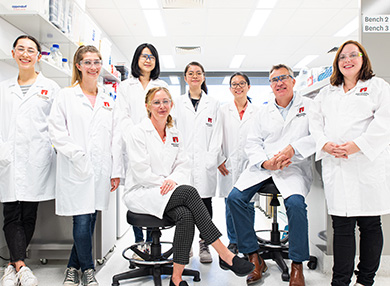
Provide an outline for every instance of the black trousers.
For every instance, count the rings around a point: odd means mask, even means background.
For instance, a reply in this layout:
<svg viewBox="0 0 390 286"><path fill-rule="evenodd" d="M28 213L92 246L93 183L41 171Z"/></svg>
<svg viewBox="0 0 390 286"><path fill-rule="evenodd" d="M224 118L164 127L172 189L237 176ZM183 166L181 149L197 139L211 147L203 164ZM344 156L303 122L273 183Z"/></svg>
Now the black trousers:
<svg viewBox="0 0 390 286"><path fill-rule="evenodd" d="M3 203L3 208L4 224L3 229L10 254L10 262L24 261L26 257L26 250L32 238L35 228L36 220L37 216L38 202L25 202L18 201L14 202Z"/></svg>
<svg viewBox="0 0 390 286"><path fill-rule="evenodd" d="M207 245L214 242L222 235L213 223L206 207L195 188L187 185L181 185L175 189L165 209L165 214L174 220L176 225L173 244L174 249L173 256L173 262L184 265L189 263L189 254L193 239L196 225Z"/></svg>
<svg viewBox="0 0 390 286"><path fill-rule="evenodd" d="M368 286L373 285L376 272L379 267L383 243L383 237L381 225L381 216L351 217L346 217L332 216L332 221L334 233L334 239L333 243L334 249L334 261L332 282L331 286L345 286L350 285L351 280L354 270L354 263L356 250L355 229L356 223L359 227L360 235L360 252L357 275L357 282L363 285Z"/></svg>

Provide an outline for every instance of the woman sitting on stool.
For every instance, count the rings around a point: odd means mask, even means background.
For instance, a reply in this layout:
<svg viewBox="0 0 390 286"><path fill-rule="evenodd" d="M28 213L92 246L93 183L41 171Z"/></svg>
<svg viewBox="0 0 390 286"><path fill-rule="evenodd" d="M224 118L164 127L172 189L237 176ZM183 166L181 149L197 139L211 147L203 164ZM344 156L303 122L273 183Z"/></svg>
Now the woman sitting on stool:
<svg viewBox="0 0 390 286"><path fill-rule="evenodd" d="M174 238L173 269L170 286L183 286L188 285L181 277L185 264L189 264L189 254L193 239L196 225L207 244L211 244L219 254L221 268L232 270L237 276L245 276L254 269L254 265L244 259L239 258L229 251L219 238L221 234L212 221L207 209L195 188L184 184L189 181L190 171L181 136L177 129L173 127L173 120L169 114L173 105L172 98L168 90L162 87L150 89L146 95L145 104L149 118L145 118L141 123L135 126L131 133L124 135L127 152L129 156L129 166L127 170L124 200L129 210L135 213L150 214L160 218L166 215L175 221L176 227Z"/></svg>

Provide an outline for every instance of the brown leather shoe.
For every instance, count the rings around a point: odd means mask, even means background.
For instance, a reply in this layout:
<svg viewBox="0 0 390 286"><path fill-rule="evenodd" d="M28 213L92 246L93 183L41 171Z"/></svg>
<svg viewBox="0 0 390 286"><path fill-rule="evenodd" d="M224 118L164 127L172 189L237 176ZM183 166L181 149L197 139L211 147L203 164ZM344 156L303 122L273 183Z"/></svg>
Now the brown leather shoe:
<svg viewBox="0 0 390 286"><path fill-rule="evenodd" d="M305 286L305 284L303 272L303 264L298 264L292 263L291 266L291 272L289 286Z"/></svg>
<svg viewBox="0 0 390 286"><path fill-rule="evenodd" d="M262 274L267 270L267 267L264 261L258 253L256 251L256 253L248 255L249 261L255 265L255 269L248 275L246 281L248 285L251 284L252 284L258 281L262 278Z"/></svg>

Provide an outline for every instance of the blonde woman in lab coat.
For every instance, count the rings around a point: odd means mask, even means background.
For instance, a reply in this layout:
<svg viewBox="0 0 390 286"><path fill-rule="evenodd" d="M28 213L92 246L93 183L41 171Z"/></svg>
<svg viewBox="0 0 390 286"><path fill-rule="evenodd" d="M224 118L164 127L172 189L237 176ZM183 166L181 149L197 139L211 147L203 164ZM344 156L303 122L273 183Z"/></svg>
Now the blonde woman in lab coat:
<svg viewBox="0 0 390 286"><path fill-rule="evenodd" d="M116 103L116 108L119 112L117 113L120 118L121 131L125 134L136 124L140 123L147 115L144 105L145 96L149 89L156 87L168 87L167 83L159 78L160 70L159 56L155 47L149 43L143 43L137 47L134 53L131 65L131 71L132 77L120 83ZM135 242L140 244L140 250L144 250L143 247L144 238L142 229L137 227L133 227L135 238ZM146 242L150 242L152 238L150 235L150 231L147 232ZM125 154L125 167L127 167L127 157ZM133 258L140 259L134 252Z"/></svg>
<svg viewBox="0 0 390 286"><path fill-rule="evenodd" d="M98 285L94 275L95 268L92 256L92 238L94 230L97 212L108 208L110 191L115 191L122 176L121 154L120 143L120 133L116 123L113 119L113 111L114 103L111 97L103 92L102 88L98 87L97 83L102 64L100 52L93 46L80 46L74 55L73 68L72 86L61 90L53 105L49 120L49 133L57 152L56 215L73 216L73 234L74 242L65 275L64 286L79 285L79 274L77 270L81 269L83 285Z"/></svg>
<svg viewBox="0 0 390 286"><path fill-rule="evenodd" d="M213 161L217 159L218 173L218 177L219 195L226 199L241 174L248 164L248 158L244 148L246 143L246 139L254 116L258 108L252 104L250 99L247 95L250 88L250 81L247 75L240 72L236 72L230 78L230 90L235 99L219 108L216 131L213 135L210 149L210 153ZM228 248L234 253L238 254L237 244L237 240L229 207L226 203L225 208L226 224L229 241ZM253 211L253 221L254 219L254 203L250 202L248 207Z"/></svg>
<svg viewBox="0 0 390 286"><path fill-rule="evenodd" d="M207 88L205 80L205 72L203 66L197 62L191 62L186 67L184 73L184 78L189 87L188 93L184 94L177 98L173 112L173 116L178 129L183 135L185 146L191 165L191 183L198 191L212 218L212 197L214 197L216 192L217 173L215 168L207 169L205 159L209 150L212 135L215 129L217 118L217 113L219 106L219 102L207 95ZM199 255L201 263L212 263L212 257L208 248L202 237L199 243Z"/></svg>
<svg viewBox="0 0 390 286"><path fill-rule="evenodd" d="M379 266L383 244L383 237L381 225L381 215L390 213L390 146L390 87L388 83L381 79L374 76L366 50L360 43L351 40L342 44L337 51L333 64L333 73L330 80L331 85L322 89L316 98L314 108L310 118L310 130L316 141L316 160L322 159L322 173L329 215L331 215L334 233L333 242L334 258L332 286L349 285L354 271L354 264L356 247L355 240L355 225L359 225L360 235L360 251L356 285L373 286L375 274Z"/></svg>
<svg viewBox="0 0 390 286"><path fill-rule="evenodd" d="M32 238L34 232L39 202L54 199L55 173L55 153L48 135L47 119L55 96L60 87L53 81L35 71L35 65L41 58L41 47L36 39L27 35L22 35L17 38L13 44L12 56L18 65L19 71L18 76L0 83L0 197L3 204L4 227L3 228L10 255L10 263L5 270L1 285L8 286L24 285L22 286L38 285L37 279L25 264L26 250Z"/></svg>
<svg viewBox="0 0 390 286"><path fill-rule="evenodd" d="M189 254L194 234L195 224L205 240L205 244L211 244L216 250L220 256L220 266L224 269L230 269L237 275L242 276L252 271L255 266L244 259L239 258L229 251L218 238L222 235L213 223L209 214L196 189L188 185L190 177L190 165L186 155L181 133L174 127L172 118L169 114L173 105L172 98L167 88L160 87L151 89L146 95L145 104L149 118L146 118L124 137L129 156L129 167L126 174L126 182L124 200L130 211L137 213L148 214L161 218L166 215L176 222L176 226L174 238L173 269L170 286L187 286L187 282L182 280L182 273L185 265L189 263Z"/></svg>

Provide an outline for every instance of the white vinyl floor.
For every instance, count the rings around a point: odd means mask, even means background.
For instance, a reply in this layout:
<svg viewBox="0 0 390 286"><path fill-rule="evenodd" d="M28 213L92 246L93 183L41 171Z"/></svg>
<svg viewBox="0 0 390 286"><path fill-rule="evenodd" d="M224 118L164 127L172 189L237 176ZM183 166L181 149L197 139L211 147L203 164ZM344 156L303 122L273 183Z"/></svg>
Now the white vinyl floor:
<svg viewBox="0 0 390 286"><path fill-rule="evenodd" d="M218 263L218 255L212 248L213 263L209 264L203 264L199 263L198 252L198 233L196 233L193 246L194 256L187 267L200 271L201 278L201 282L193 282L191 278L184 278L191 286L231 286L246 285L245 277L241 278L236 276L231 272L220 269ZM118 240L114 251L109 257L103 266L97 266L97 272L96 276L100 286L110 286L112 282L112 276L128 270L128 263L122 256L122 250L135 242L133 232L131 228L122 238ZM47 265L42 265L37 261L26 261L38 278L40 286L58 286L62 285L67 261L59 261L50 260ZM281 273L275 263L267 260L268 270L264 275L263 279L254 285L288 286L288 282L281 281ZM306 286L321 286L330 285L330 274L324 274L318 270L312 270L308 269L305 262L304 271ZM227 243L226 231L224 213L224 201L221 199L213 198L214 221L224 235L222 239L224 243ZM120 282L120 285L127 286L155 286L151 277L146 277ZM261 228L264 226L269 226L270 222L259 210L256 210L256 228ZM390 277L377 276L375 286L390 286ZM163 231L162 241L172 241L173 229ZM169 285L170 276L162 276L163 286ZM2 266L1 270L5 269Z"/></svg>

